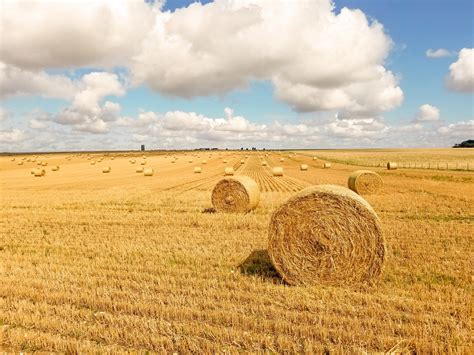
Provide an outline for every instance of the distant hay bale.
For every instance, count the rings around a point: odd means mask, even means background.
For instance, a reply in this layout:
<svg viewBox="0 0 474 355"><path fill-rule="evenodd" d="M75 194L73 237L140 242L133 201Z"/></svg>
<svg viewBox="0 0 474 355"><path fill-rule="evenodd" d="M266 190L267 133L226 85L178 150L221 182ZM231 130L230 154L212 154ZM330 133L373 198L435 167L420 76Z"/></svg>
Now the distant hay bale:
<svg viewBox="0 0 474 355"><path fill-rule="evenodd" d="M398 164L394 162L388 162L387 165L387 169L390 170L396 170L398 168Z"/></svg>
<svg viewBox="0 0 474 355"><path fill-rule="evenodd" d="M34 173L35 175L35 169L32 169L30 173L33 175Z"/></svg>
<svg viewBox="0 0 474 355"><path fill-rule="evenodd" d="M303 171L307 171L308 169L308 165L306 164L301 164L300 166L300 170Z"/></svg>
<svg viewBox="0 0 474 355"><path fill-rule="evenodd" d="M137 167L136 169L136 173L143 173L144 172L144 168L142 167Z"/></svg>
<svg viewBox="0 0 474 355"><path fill-rule="evenodd" d="M267 162L266 161L262 161L261 165L263 166L267 166Z"/></svg>
<svg viewBox="0 0 474 355"><path fill-rule="evenodd" d="M17 159L14 158L12 158L11 161L13 162Z"/></svg>
<svg viewBox="0 0 474 355"><path fill-rule="evenodd" d="M155 171L151 168L146 168L148 169L144 169L144 176L153 176L154 172Z"/></svg>
<svg viewBox="0 0 474 355"><path fill-rule="evenodd" d="M109 165L108 167L104 167L102 170L102 173L109 173L111 172L111 168Z"/></svg>
<svg viewBox="0 0 474 355"><path fill-rule="evenodd" d="M204 160L203 159L202 164L207 164L207 162L208 161Z"/></svg>
<svg viewBox="0 0 474 355"><path fill-rule="evenodd" d="M131 159L130 162L131 164L135 164L137 162L133 159Z"/></svg>
<svg viewBox="0 0 474 355"><path fill-rule="evenodd" d="M16 164L20 165L23 165L23 161L20 161Z"/></svg>
<svg viewBox="0 0 474 355"><path fill-rule="evenodd" d="M58 166L53 166L52 169L52 171L59 171L60 167Z"/></svg>
<svg viewBox="0 0 474 355"><path fill-rule="evenodd" d="M171 163L176 163L176 160L171 160Z"/></svg>
<svg viewBox="0 0 474 355"><path fill-rule="evenodd" d="M45 169L40 168L36 168L34 171L34 176L36 177L40 177L45 176L46 172Z"/></svg>
<svg viewBox="0 0 474 355"><path fill-rule="evenodd" d="M193 163L193 160L191 159L187 162L189 163Z"/></svg>
<svg viewBox="0 0 474 355"><path fill-rule="evenodd" d="M272 215L269 228L269 255L273 265L283 279L291 285L314 285L319 284L340 285L370 282L381 274L385 255L385 241L379 219L370 205L361 197L347 188L333 185L320 185L305 189L291 198L277 209Z"/></svg>
<svg viewBox="0 0 474 355"><path fill-rule="evenodd" d="M284 169L282 168L284 167L274 167L272 170L273 176L283 176Z"/></svg>
<svg viewBox="0 0 474 355"><path fill-rule="evenodd" d="M369 194L378 192L383 186L383 182L380 176L376 173L372 171L364 170L357 170L350 174L348 181L348 187L353 191L359 194Z"/></svg>
<svg viewBox="0 0 474 355"><path fill-rule="evenodd" d="M223 163L226 164L227 162L227 160L223 160Z"/></svg>
<svg viewBox="0 0 474 355"><path fill-rule="evenodd" d="M284 158L280 158L280 162L284 162L286 160Z"/></svg>
<svg viewBox="0 0 474 355"><path fill-rule="evenodd" d="M91 165L95 165L96 162L94 160L90 162Z"/></svg>
<svg viewBox="0 0 474 355"><path fill-rule="evenodd" d="M313 160L317 160L317 157L315 156L313 156Z"/></svg>
<svg viewBox="0 0 474 355"><path fill-rule="evenodd" d="M225 170L225 175L228 176L233 176L234 174L234 169L231 167L226 167Z"/></svg>
<svg viewBox="0 0 474 355"><path fill-rule="evenodd" d="M146 162L148 161L144 160L140 162L141 165L145 165L148 163Z"/></svg>
<svg viewBox="0 0 474 355"><path fill-rule="evenodd" d="M48 164L48 162L42 162L41 165L43 166L47 166Z"/></svg>
<svg viewBox="0 0 474 355"><path fill-rule="evenodd" d="M202 168L200 167L194 167L194 173L202 173Z"/></svg>
<svg viewBox="0 0 474 355"><path fill-rule="evenodd" d="M325 164L324 162L324 168L326 169L331 168L331 163L326 162Z"/></svg>
<svg viewBox="0 0 474 355"><path fill-rule="evenodd" d="M242 159L241 161L240 159L240 164L244 164L245 162L246 161Z"/></svg>
<svg viewBox="0 0 474 355"><path fill-rule="evenodd" d="M212 192L212 203L215 209L219 212L244 213L252 210L256 208L259 202L260 196L260 191L256 182L251 178L247 176L234 176L232 177L227 177L219 181L215 186Z"/></svg>

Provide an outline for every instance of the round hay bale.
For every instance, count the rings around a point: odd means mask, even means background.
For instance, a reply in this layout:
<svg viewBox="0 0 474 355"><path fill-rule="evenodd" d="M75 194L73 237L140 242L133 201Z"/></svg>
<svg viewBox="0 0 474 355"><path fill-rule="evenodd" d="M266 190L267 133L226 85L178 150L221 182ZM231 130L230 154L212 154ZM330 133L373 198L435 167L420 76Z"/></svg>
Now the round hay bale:
<svg viewBox="0 0 474 355"><path fill-rule="evenodd" d="M315 156L313 156L313 160L317 160L317 157Z"/></svg>
<svg viewBox="0 0 474 355"><path fill-rule="evenodd" d="M48 162L42 162L41 165L43 166L47 166L48 164Z"/></svg>
<svg viewBox="0 0 474 355"><path fill-rule="evenodd" d="M16 160L17 159L13 158L11 160L12 162Z"/></svg>
<svg viewBox="0 0 474 355"><path fill-rule="evenodd" d="M110 167L105 167L102 169L102 173L110 173L111 171L111 167L109 166Z"/></svg>
<svg viewBox="0 0 474 355"><path fill-rule="evenodd" d="M284 158L280 158L280 162L284 162L286 160Z"/></svg>
<svg viewBox="0 0 474 355"><path fill-rule="evenodd" d="M331 163L326 162L325 164L324 162L324 168L326 169L331 168Z"/></svg>
<svg viewBox="0 0 474 355"><path fill-rule="evenodd" d="M35 173L35 169L32 169L31 172L32 175L36 174Z"/></svg>
<svg viewBox="0 0 474 355"><path fill-rule="evenodd" d="M137 162L133 159L131 160L130 161L131 164L135 164Z"/></svg>
<svg viewBox="0 0 474 355"><path fill-rule="evenodd" d="M300 169L302 171L307 171L308 169L308 165L306 164L301 164Z"/></svg>
<svg viewBox="0 0 474 355"><path fill-rule="evenodd" d="M249 212L257 207L260 197L260 191L256 182L251 178L247 176L235 176L231 177L227 177L219 181L214 188L212 192L212 203L215 209L220 212L241 213Z"/></svg>
<svg viewBox="0 0 474 355"><path fill-rule="evenodd" d="M246 162L242 159L240 162L240 164L244 164Z"/></svg>
<svg viewBox="0 0 474 355"><path fill-rule="evenodd" d="M226 167L225 170L225 176L232 176L234 175L234 171L233 167Z"/></svg>
<svg viewBox="0 0 474 355"><path fill-rule="evenodd" d="M387 165L387 169L390 170L396 170L398 168L398 164L394 162L388 162Z"/></svg>
<svg viewBox="0 0 474 355"><path fill-rule="evenodd" d="M148 169L144 169L144 176L153 176L154 172L155 171L151 168L146 168Z"/></svg>
<svg viewBox="0 0 474 355"><path fill-rule="evenodd" d="M187 162L189 163L193 163L193 160L191 159Z"/></svg>
<svg viewBox="0 0 474 355"><path fill-rule="evenodd" d="M36 177L40 177L45 176L46 172L45 170L40 168L36 168L34 171L34 176Z"/></svg>
<svg viewBox="0 0 474 355"><path fill-rule="evenodd" d="M171 163L176 163L176 161L175 160L171 160Z"/></svg>
<svg viewBox="0 0 474 355"><path fill-rule="evenodd" d="M204 160L203 159L202 164L206 165L204 164L207 164L207 162L208 161Z"/></svg>
<svg viewBox="0 0 474 355"><path fill-rule="evenodd" d="M143 173L144 172L144 168L142 167L137 167L136 169L136 173Z"/></svg>
<svg viewBox="0 0 474 355"><path fill-rule="evenodd" d="M23 165L23 161L20 161L16 164L20 165Z"/></svg>
<svg viewBox="0 0 474 355"><path fill-rule="evenodd" d="M357 170L350 174L348 181L348 187L353 191L359 194L369 194L378 192L383 186L383 182L380 176L376 173L372 171L364 170Z"/></svg>
<svg viewBox="0 0 474 355"><path fill-rule="evenodd" d="M226 164L227 162L227 160L223 160L223 163Z"/></svg>
<svg viewBox="0 0 474 355"><path fill-rule="evenodd" d="M202 171L201 167L194 167L194 173L202 173Z"/></svg>
<svg viewBox="0 0 474 355"><path fill-rule="evenodd" d="M146 162L148 161L144 160L140 162L141 165L145 165L148 163Z"/></svg>
<svg viewBox="0 0 474 355"><path fill-rule="evenodd" d="M318 284L339 285L369 282L381 274L386 251L384 238L378 217L370 205L361 197L347 188L333 185L320 185L305 189L288 200L272 214L269 229L269 256L275 268L283 279L290 285L313 285Z"/></svg>
<svg viewBox="0 0 474 355"><path fill-rule="evenodd" d="M90 163L91 165L95 165L96 162L95 161L91 161Z"/></svg>
<svg viewBox="0 0 474 355"><path fill-rule="evenodd" d="M267 162L266 161L262 161L261 165L263 166L267 166Z"/></svg>
<svg viewBox="0 0 474 355"><path fill-rule="evenodd" d="M53 168L52 166L52 171L59 171L59 166L54 166Z"/></svg>
<svg viewBox="0 0 474 355"><path fill-rule="evenodd" d="M283 176L283 171L284 173L283 167L274 167L272 170L273 176Z"/></svg>

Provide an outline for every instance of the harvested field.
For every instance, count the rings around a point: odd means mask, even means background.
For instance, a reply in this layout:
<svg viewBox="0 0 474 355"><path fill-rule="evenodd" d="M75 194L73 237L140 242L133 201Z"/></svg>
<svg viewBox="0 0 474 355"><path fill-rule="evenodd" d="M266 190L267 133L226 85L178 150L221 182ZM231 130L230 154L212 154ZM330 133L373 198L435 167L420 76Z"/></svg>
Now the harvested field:
<svg viewBox="0 0 474 355"><path fill-rule="evenodd" d="M331 169L323 169L324 160L319 151L271 152L263 156L268 166L261 166L260 152L230 152L197 153L192 152L146 153L146 168L154 169L153 177L135 173L138 164L131 164L129 159L144 160L139 153L91 154L38 154L37 160L62 168L37 179L30 172L37 167L32 155L2 156L0 160L1 219L0 228L0 349L9 352L176 352L180 353L265 352L401 352L468 353L473 345L471 322L472 310L474 243L474 172L459 171L371 168L383 178L384 189L364 197L379 216L387 247L383 271L375 284L351 286L290 286L278 277L267 255L269 221L278 206L303 188L318 184L346 186L349 174L360 167L336 161L347 159L348 151L331 151ZM259 206L247 214L212 213L211 193L217 182L224 177L224 166L233 166L235 176L251 176L261 189ZM196 164L206 158L201 174L194 174L191 158ZM273 166L283 166L284 176L272 177ZM102 174L102 168L111 166L111 174ZM428 156L436 155L438 150L425 150ZM301 164L309 165L307 171L300 171Z"/></svg>

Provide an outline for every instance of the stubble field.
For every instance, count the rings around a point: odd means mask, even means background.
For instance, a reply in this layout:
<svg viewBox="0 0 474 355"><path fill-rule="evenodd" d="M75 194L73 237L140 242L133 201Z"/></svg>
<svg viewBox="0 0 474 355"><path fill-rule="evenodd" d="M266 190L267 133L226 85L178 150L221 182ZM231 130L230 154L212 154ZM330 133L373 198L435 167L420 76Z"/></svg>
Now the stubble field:
<svg viewBox="0 0 474 355"><path fill-rule="evenodd" d="M102 162L91 165L102 153L88 160L87 155L63 154L39 155L35 163L31 156L0 157L1 215L0 226L0 351L116 352L257 352L397 352L401 351L470 353L473 347L472 326L474 268L474 172L408 169L388 170L374 167L384 180L384 189L378 194L364 196L381 218L388 249L384 271L377 285L356 287L288 286L277 276L266 255L268 224L273 210L289 197L307 186L326 183L347 186L348 175L359 167L347 164L348 152L331 151L332 168L323 170L324 159L313 160L314 155L326 156L320 152L211 152L147 153L146 168L154 168L154 175L148 178L135 171L143 159L139 153L105 155ZM211 189L222 177L225 166L233 166L237 173L256 179L262 193L260 204L255 211L247 214L209 213ZM451 154L461 154L459 161L473 161L474 150L399 151L397 156L426 161L437 155L442 159ZM45 177L35 177L29 172L40 161L48 161ZM284 166L284 177L272 177L272 166ZM201 175L192 173L195 166L203 167ZM111 173L102 173L103 166L111 166ZM299 171L302 163L309 165L308 171ZM55 164L60 166L59 171L50 171ZM373 159L363 154L358 159ZM128 162L133 154L136 164ZM388 162L393 156L380 157ZM172 156L179 158L171 164Z"/></svg>

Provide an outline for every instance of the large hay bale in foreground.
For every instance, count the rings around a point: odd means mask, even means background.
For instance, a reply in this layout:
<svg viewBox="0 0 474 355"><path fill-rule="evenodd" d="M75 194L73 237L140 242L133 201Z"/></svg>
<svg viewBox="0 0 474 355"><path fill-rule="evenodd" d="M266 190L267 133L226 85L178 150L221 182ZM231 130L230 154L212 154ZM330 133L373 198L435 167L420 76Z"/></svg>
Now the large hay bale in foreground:
<svg viewBox="0 0 474 355"><path fill-rule="evenodd" d="M291 285L302 284L310 285L321 284L338 285L369 282L380 276L385 256L385 242L379 219L370 205L361 197L347 188L333 185L320 185L305 189L287 201L273 213L269 228L269 256L274 266L283 279Z"/></svg>
<svg viewBox="0 0 474 355"><path fill-rule="evenodd" d="M398 164L394 162L388 162L387 165L387 169L390 170L396 170L398 168Z"/></svg>
<svg viewBox="0 0 474 355"><path fill-rule="evenodd" d="M233 176L234 174L234 169L231 167L226 167L225 170L225 175L228 176Z"/></svg>
<svg viewBox="0 0 474 355"><path fill-rule="evenodd" d="M221 180L217 183L212 192L212 203L215 209L220 212L244 213L250 211L257 207L260 197L260 191L256 182L251 178L247 176L236 176L232 177L228 177Z"/></svg>
<svg viewBox="0 0 474 355"><path fill-rule="evenodd" d="M308 165L306 164L301 164L300 166L300 170L303 171L307 171L308 169Z"/></svg>
<svg viewBox="0 0 474 355"><path fill-rule="evenodd" d="M283 176L283 171L284 173L283 167L274 167L272 170L273 176Z"/></svg>
<svg viewBox="0 0 474 355"><path fill-rule="evenodd" d="M146 168L148 169L144 169L144 176L153 176L154 172L155 171L151 168Z"/></svg>
<svg viewBox="0 0 474 355"><path fill-rule="evenodd" d="M348 181L348 187L353 191L359 194L366 194L375 193L379 191L383 186L383 182L380 176L376 173L372 171L364 170L357 170L350 174Z"/></svg>

